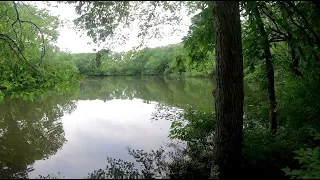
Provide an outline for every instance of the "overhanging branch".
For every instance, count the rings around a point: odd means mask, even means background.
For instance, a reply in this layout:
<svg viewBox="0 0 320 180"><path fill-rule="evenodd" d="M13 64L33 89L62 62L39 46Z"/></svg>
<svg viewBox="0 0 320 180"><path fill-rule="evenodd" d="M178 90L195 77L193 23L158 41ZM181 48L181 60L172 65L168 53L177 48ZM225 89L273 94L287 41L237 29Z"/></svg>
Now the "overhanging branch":
<svg viewBox="0 0 320 180"><path fill-rule="evenodd" d="M286 6L286 5L282 3L284 2L279 2L283 8L287 11L290 21L304 33L307 39L310 46L313 47L314 45L313 41L312 43L312 38L310 37L308 33L304 28L305 27L303 27L296 22L291 15L292 13Z"/></svg>
<svg viewBox="0 0 320 180"><path fill-rule="evenodd" d="M289 6L293 8L293 10L297 12L297 14L301 17L305 24L307 28L311 33L314 37L316 41L317 44L320 45L320 40L317 34L310 25L310 24L306 18L298 8L297 10L297 8L293 3L289 1L290 2L286 2Z"/></svg>
<svg viewBox="0 0 320 180"><path fill-rule="evenodd" d="M23 60L23 62L24 62L32 69L36 71L39 71L33 67L27 60L23 54L21 50L14 40L7 35L5 34L0 34L0 39L5 41L9 46L10 48L18 58Z"/></svg>
<svg viewBox="0 0 320 180"><path fill-rule="evenodd" d="M278 25L273 17L271 17L271 15L266 12L263 8L261 8L262 12L272 21L276 28L277 29L273 29L273 31L274 31L285 36L287 39L287 35L285 33L281 32L281 31Z"/></svg>
<svg viewBox="0 0 320 180"><path fill-rule="evenodd" d="M22 48L21 50L21 47L19 51L21 54L23 53L23 44L20 39L19 41L18 35L18 34L15 29L14 26L16 23L19 23L20 31L20 37L22 37L22 23L27 23L32 25L40 32L42 44L42 48L40 58L39 60L40 62L41 63L46 51L45 44L44 34L43 33L39 27L39 26L32 22L27 20L22 20L20 19L20 15L18 10L17 5L15 1L12 1L16 15L16 20L12 23L12 27L17 39L19 42L19 44ZM26 62L26 59L25 60Z"/></svg>

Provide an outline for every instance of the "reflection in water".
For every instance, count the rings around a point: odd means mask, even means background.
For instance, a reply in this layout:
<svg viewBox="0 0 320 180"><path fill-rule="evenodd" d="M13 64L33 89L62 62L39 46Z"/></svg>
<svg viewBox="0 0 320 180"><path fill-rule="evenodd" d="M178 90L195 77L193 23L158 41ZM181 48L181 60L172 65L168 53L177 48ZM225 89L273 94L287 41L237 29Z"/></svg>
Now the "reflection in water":
<svg viewBox="0 0 320 180"><path fill-rule="evenodd" d="M74 103L69 101L64 97L54 96L48 96L45 98L40 98L33 102L26 102L20 99L7 99L2 103L0 105L0 178L28 178L27 172L32 170L32 167L28 167L28 165L32 165L36 160L47 159L52 155L54 155L63 145L66 140L64 136L64 132L61 121L58 120L62 117L64 113L70 113L76 107Z"/></svg>
<svg viewBox="0 0 320 180"><path fill-rule="evenodd" d="M95 78L84 80L78 91L71 94L55 94L49 93L45 97L37 99L33 102L26 102L19 99L6 99L0 106L0 141L1 145L0 158L1 165L0 177L5 178L13 176L36 178L40 175L55 174L59 172L67 178L84 178L93 170L105 167L108 156L133 162L133 157L128 154L127 147L149 151L157 148L169 141L167 137L170 126L170 121L155 121L151 123L150 119L157 108L160 101L162 104L184 108L191 106L198 109L211 110L213 106L211 91L213 87L211 80L194 78L182 80L154 77L109 77L107 78ZM32 167L33 171L27 172ZM201 104L198 99L202 99Z"/></svg>
<svg viewBox="0 0 320 180"><path fill-rule="evenodd" d="M65 136L68 141L58 153L49 160L39 161L35 164L35 170L29 175L36 176L40 173L44 175L51 173L55 174L59 172L66 177L73 178L86 177L88 173L94 170L106 166L106 156L115 157L120 157L125 160L130 161L134 159L129 155L126 146L136 148L150 150L154 148L158 148L161 144L167 142L167 133L170 127L170 123L166 121L159 121L151 124L148 120L154 108L155 103L147 104L143 103L142 100L135 99L133 100L112 100L105 102L100 100L84 101L78 101L77 106L77 110L70 115L63 117L63 124L65 132Z"/></svg>
<svg viewBox="0 0 320 180"><path fill-rule="evenodd" d="M207 110L211 111L214 103L212 96L213 83L210 79L196 78L191 78L181 79L162 77L110 77L106 78L97 78L89 79L81 84L79 100L98 99L106 101L106 100L119 99L128 99L130 100L134 98L142 99L146 101L151 101L162 102L168 105L172 105L179 106L183 108L191 106L197 109ZM200 98L202 102L198 102Z"/></svg>

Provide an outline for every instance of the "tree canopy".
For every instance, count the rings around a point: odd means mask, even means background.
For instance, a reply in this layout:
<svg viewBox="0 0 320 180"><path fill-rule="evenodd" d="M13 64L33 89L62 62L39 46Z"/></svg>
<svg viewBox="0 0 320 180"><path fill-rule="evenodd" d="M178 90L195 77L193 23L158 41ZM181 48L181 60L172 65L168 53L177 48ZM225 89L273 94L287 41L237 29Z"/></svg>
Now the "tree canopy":
<svg viewBox="0 0 320 180"><path fill-rule="evenodd" d="M37 100L29 106L38 108L38 98L49 90L59 91L74 90L81 79L87 76L161 76L178 78L190 76L201 76L216 79L212 97L219 108L207 112L197 109L185 110L184 119L174 117L170 133L170 138L188 141L184 154L194 160L194 164L180 159L172 164L172 177L189 177L188 169L204 178L209 178L211 169L212 160L224 162L228 156L222 152L228 153L219 142L224 142L222 138L216 141L215 151L212 138L213 133L224 135L230 146L225 148L234 147L233 141L238 143L243 130L243 154L237 157L242 163L243 173L249 177L263 177L267 175L276 177L291 176L298 178L319 178L319 137L320 125L319 121L320 97L319 89L320 65L320 24L318 20L320 9L318 1L243 1L226 8L224 3L217 3L225 9L215 9L215 2L199 1L192 2L188 1L62 1L58 3L73 4L78 17L73 21L78 32L83 32L97 44L101 45L96 53L73 53L61 51L56 45L62 21L45 9L40 9L25 2L3 1L0 5L0 95L0 104L3 110L1 122L18 122L21 114L14 112L24 107L19 106L21 100ZM31 114L31 119L24 123L28 127L36 121L40 122L34 131L46 141L50 138L57 139L57 143L47 147L32 138L33 146L44 149L42 154L38 154L31 148L29 152L35 157L20 162L25 165L54 153L63 143L63 138L47 135L42 128L42 120ZM187 15L192 17L188 31L180 43L151 48L146 45L148 39L165 37L182 31L183 19ZM27 136L20 141L24 147L31 147L26 142L29 137L26 128L18 129L18 123L13 123L6 128L4 124L2 129L10 128L15 130L0 137L10 141L13 136ZM139 42L135 49L125 52L112 52L114 46L126 43L132 34L132 29L137 29ZM238 123L243 118L243 122L233 127L238 133L231 134L222 122L232 119ZM61 112L48 104L49 108L48 112L37 112L41 114L53 114L50 121L61 116ZM141 91L149 95L165 93L158 99L166 99L166 90L151 87L152 91ZM135 96L115 90L113 94L104 95L110 99L123 96L131 98ZM240 18L240 27L234 23L233 15L239 12L235 6L239 6ZM191 98L194 102L193 97L182 97L178 91L174 90L174 96L184 102ZM245 92L243 107L240 102L242 97L242 84ZM104 94L108 85L101 84L101 94ZM234 117L226 118L236 109L238 113ZM244 85L241 78L236 80L235 73L244 77ZM12 105L3 99L15 98ZM61 126L57 125L58 134L63 134ZM168 33L162 30L170 26ZM197 104L201 104L204 99L199 99ZM221 154L216 155L219 146ZM123 90L126 85L120 84ZM26 153L16 150L21 154Z"/></svg>

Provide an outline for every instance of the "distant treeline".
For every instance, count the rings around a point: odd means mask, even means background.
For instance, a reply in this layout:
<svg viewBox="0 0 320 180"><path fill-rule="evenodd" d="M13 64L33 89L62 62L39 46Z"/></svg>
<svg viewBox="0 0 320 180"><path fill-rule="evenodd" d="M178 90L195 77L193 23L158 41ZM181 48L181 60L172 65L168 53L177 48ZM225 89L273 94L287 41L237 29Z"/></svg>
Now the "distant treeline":
<svg viewBox="0 0 320 180"><path fill-rule="evenodd" d="M89 53L67 54L61 51L59 55L68 56L69 60L73 61L78 70L80 75L97 76L126 76L149 75L174 75L197 76L209 76L213 74L214 65L212 59L214 58L213 54L209 54L205 59L198 62L193 61L187 54L182 44L176 44L170 45L164 47L148 48L138 51L130 51L122 53L113 52L106 50L101 50L96 53Z"/></svg>

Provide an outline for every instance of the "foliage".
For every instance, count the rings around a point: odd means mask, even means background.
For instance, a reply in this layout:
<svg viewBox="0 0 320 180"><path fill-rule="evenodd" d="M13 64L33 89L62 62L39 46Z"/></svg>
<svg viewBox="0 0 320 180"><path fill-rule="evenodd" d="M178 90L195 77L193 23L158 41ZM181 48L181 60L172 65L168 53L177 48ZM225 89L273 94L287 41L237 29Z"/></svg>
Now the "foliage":
<svg viewBox="0 0 320 180"><path fill-rule="evenodd" d="M149 39L153 37L158 38L167 35L162 33L161 29L165 26L171 25L171 30L170 34L178 33L181 31L178 27L183 23L182 19L183 15L181 10L184 6L185 2L163 1L122 1L98 1L94 2L86 1L64 1L64 3L75 4L76 13L80 16L73 21L78 28L86 31L87 35L92 38L95 43L99 44L103 41L109 49L113 45L117 45L122 44L127 41L130 36L131 29L137 24L138 28L138 37L140 42L139 44L140 48L144 43L145 39ZM123 31L124 28L130 31Z"/></svg>
<svg viewBox="0 0 320 180"><path fill-rule="evenodd" d="M107 179L105 178L112 179L126 178L133 179L150 179L166 177L166 174L168 170L165 158L168 157L163 148L162 147L155 151L153 150L148 153L141 150L137 150L128 148L129 153L141 167L139 171L136 167L134 163L125 161L120 159L116 160L109 157L107 157L108 164L105 169L100 169L90 173L87 179Z"/></svg>
<svg viewBox="0 0 320 180"><path fill-rule="evenodd" d="M320 164L320 160L319 162L320 156L320 148L319 146L313 149L309 148L303 149L301 148L300 150L294 151L296 153L296 157L294 159L300 160L299 161L299 163L302 164L302 168L299 170L292 170L289 168L288 167L284 169L284 173L285 172L287 176L295 177L301 179L318 179L320 176L320 169L319 171Z"/></svg>
<svg viewBox="0 0 320 180"><path fill-rule="evenodd" d="M58 90L65 89L69 89L68 81L74 81L76 70L75 68L69 68L73 65L55 57L54 51L57 48L53 45L57 39L58 35L58 28L60 23L57 17L51 16L46 9L40 10L30 5L27 5L22 2L18 3L6 1L0 4L0 13L3 17L0 22L0 43L3 48L0 52L0 67L1 75L0 80L1 100L3 96L10 95L13 97L22 97L26 100L33 100L34 95L43 93L45 89L50 88Z"/></svg>
<svg viewBox="0 0 320 180"><path fill-rule="evenodd" d="M173 75L179 73L178 75L193 76L207 76L212 74L213 65L209 59L204 62L193 62L187 55L181 43L162 47L152 48L148 48L138 51L129 51L125 53L110 52L108 53L98 53L100 57L99 67L96 66L96 55L93 53L86 53L72 54L72 58L81 75L96 76L120 76L153 75ZM209 53L208 58L212 58L213 55Z"/></svg>
<svg viewBox="0 0 320 180"><path fill-rule="evenodd" d="M72 94L68 93L58 94L55 92L47 92L38 97L36 97L34 101L25 101L21 98L14 98L6 97L0 105L0 140L1 144L0 159L0 177L5 179L10 178L28 178L28 172L33 171L32 165L36 160L47 159L61 149L66 141L65 134L62 123L60 119L64 114L70 114L77 107L75 102L71 101Z"/></svg>
<svg viewBox="0 0 320 180"><path fill-rule="evenodd" d="M62 52L54 45L57 39L60 21L46 10L33 7L22 2L0 2L0 73L0 109L1 143L11 150L1 151L1 157L7 157L13 164L1 159L1 165L7 169L1 169L1 177L25 178L29 169L17 165L30 165L37 159L46 158L55 153L64 143L62 123L53 123L66 111L71 112L77 104L69 101L68 96L47 97L48 89L59 91L74 90L79 76L127 76L166 75L161 79L154 77L126 77L121 80L116 78L94 83L93 88L89 88L85 81L95 81L95 79L81 81L79 93L83 99L100 99L104 100L140 98L144 100L161 102L163 106L159 105L153 120L163 118L172 121L169 138L184 141L186 146L178 153L170 156L171 162L164 162L165 151L161 150L149 152L138 150L128 151L142 167L141 171L135 168L133 163L108 158L109 167L92 172L87 178L116 178L124 176L151 178L164 171L172 178L208 178L211 170L212 148L212 140L214 133L214 113L212 104L212 84L190 78L185 80L183 76L214 76L215 44L214 29L212 22L214 14L211 2L154 2L74 1L68 2L76 5L76 10L79 16L75 21L76 26L85 31L95 42L124 43L130 34L119 35L123 29L134 24L138 20L143 20L139 25L139 36L143 39L150 37L160 37L159 29L164 25L174 24L176 28L180 22L182 10L186 7L189 13L194 13L188 33L183 39L182 43L153 48L147 48L118 53L105 48L95 53L85 53L73 54ZM284 177L285 173L296 178L319 178L319 142L310 140L314 131L318 132L320 128L319 118L320 114L320 75L319 71L320 41L319 6L306 1L270 2L241 2L242 24L242 37L244 61L245 88L243 172L247 177ZM278 133L272 134L267 131L268 123L268 105L265 93L266 81L264 54L265 47L269 47L273 59L275 87L277 100L278 124ZM268 40L267 46L261 40L261 35L254 17L252 4L257 6ZM61 110L49 101L60 100ZM23 112L28 114L27 119L21 119ZM27 106L23 106L22 100L29 100ZM19 147L10 142L20 141ZM28 158L20 159L15 156ZM6 100L11 96L13 100ZM294 159L299 160L299 165ZM47 117L46 121L41 117Z"/></svg>
<svg viewBox="0 0 320 180"><path fill-rule="evenodd" d="M296 156L294 159L298 160L300 165L301 165L301 169L297 170L293 170L288 167L282 169L286 174L287 176L291 176L291 178L306 179L318 179L320 176L320 168L319 170L320 164L320 147L318 146L313 149L311 148L301 148L298 150L294 151L294 152ZM314 137L313 141L314 140L316 141L320 139L320 134L313 129L310 130L313 132L315 132Z"/></svg>
<svg viewBox="0 0 320 180"><path fill-rule="evenodd" d="M49 174L46 176L39 175L39 178L34 178L37 179L63 179L63 175L62 177L60 177L60 173L58 173L58 175L53 174Z"/></svg>
<svg viewBox="0 0 320 180"><path fill-rule="evenodd" d="M129 162L118 159L118 160L107 157L108 164L111 166L107 165L105 170L101 169L93 171L95 172L90 173L88 177L85 179L127 179L125 178L132 179L137 179L143 177L135 167L134 163Z"/></svg>
<svg viewBox="0 0 320 180"><path fill-rule="evenodd" d="M210 53L213 53L215 48L215 41L213 23L213 13L212 15L213 8L213 4L205 2L205 6L203 10L197 14L192 17L192 24L189 28L189 32L183 39L184 43L184 47L186 50L191 62L198 62L197 65L202 64L206 64L206 66L212 68L208 71L213 71L213 67L208 64L213 62L214 58L213 56L210 56Z"/></svg>
<svg viewBox="0 0 320 180"><path fill-rule="evenodd" d="M214 121L212 121L214 114L212 113L208 113L191 109L189 109L184 113L183 118L180 119L176 119L172 122L169 137L173 139L178 139L189 142L196 141L203 141L207 139L205 139L208 135L213 133Z"/></svg>

